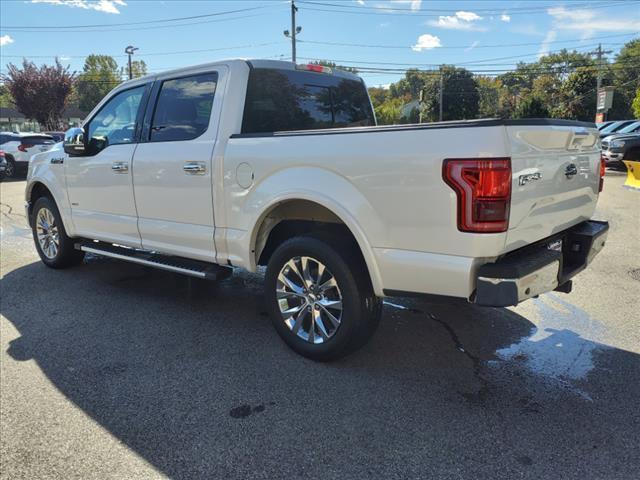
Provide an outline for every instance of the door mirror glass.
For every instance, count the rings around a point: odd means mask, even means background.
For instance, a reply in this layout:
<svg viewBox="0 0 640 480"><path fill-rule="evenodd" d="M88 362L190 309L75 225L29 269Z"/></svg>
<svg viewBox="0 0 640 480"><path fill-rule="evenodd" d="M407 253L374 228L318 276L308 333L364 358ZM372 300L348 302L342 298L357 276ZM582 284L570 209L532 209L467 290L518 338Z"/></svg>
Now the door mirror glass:
<svg viewBox="0 0 640 480"><path fill-rule="evenodd" d="M70 156L82 156L86 155L86 150L84 130L81 128L76 127L70 129L65 133L64 142L64 151Z"/></svg>

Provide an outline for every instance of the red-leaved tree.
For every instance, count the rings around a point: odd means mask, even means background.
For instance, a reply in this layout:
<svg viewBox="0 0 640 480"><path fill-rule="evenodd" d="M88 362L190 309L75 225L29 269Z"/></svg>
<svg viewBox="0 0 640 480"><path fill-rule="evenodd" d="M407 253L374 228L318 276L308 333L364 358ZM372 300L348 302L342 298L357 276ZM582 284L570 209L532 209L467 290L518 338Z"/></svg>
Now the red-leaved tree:
<svg viewBox="0 0 640 480"><path fill-rule="evenodd" d="M67 105L73 88L74 74L69 71L69 67L63 67L56 57L55 65L44 65L37 67L34 63L23 59L22 69L12 64L8 64L8 76L6 84L18 110L31 120L35 120L49 130L56 130L62 127L61 122L62 114Z"/></svg>

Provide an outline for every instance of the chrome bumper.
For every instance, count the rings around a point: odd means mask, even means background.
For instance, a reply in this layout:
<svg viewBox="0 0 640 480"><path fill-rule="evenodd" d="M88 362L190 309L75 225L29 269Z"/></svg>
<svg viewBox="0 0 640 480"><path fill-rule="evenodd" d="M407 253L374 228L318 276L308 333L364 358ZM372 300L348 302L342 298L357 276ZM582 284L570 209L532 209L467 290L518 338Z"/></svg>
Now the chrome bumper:
<svg viewBox="0 0 640 480"><path fill-rule="evenodd" d="M485 264L478 269L476 280L476 290L472 300L475 304L487 306L510 306L549 291L558 290L568 293L571 289L571 278L588 266L605 245L609 226L607 222L588 221L578 225L558 235L544 241L506 255L495 263Z"/></svg>

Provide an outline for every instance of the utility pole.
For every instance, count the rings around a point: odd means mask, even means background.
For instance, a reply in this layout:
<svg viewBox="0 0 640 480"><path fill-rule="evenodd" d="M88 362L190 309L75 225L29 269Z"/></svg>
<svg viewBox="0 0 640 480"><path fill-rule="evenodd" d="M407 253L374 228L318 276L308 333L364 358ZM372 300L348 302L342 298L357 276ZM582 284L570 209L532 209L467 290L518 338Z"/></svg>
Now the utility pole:
<svg viewBox="0 0 640 480"><path fill-rule="evenodd" d="M597 66L598 64L597 73L597 90L599 91L601 88L603 70L602 68L603 64L602 59L603 61L603 56L607 54L612 53L612 50L603 50L600 43L596 51L588 52L589 55L597 55Z"/></svg>
<svg viewBox="0 0 640 480"><path fill-rule="evenodd" d="M443 120L443 76L442 71L439 78L439 121L442 122Z"/></svg>
<svg viewBox="0 0 640 480"><path fill-rule="evenodd" d="M137 49L138 51L138 48L130 45L125 48L125 53L128 54L128 67L129 79L133 79L132 64L132 56Z"/></svg>
<svg viewBox="0 0 640 480"><path fill-rule="evenodd" d="M291 30L285 30L284 35L292 40L292 62L295 63L296 61L296 35L300 33L302 29L300 26L296 26L296 13L298 9L295 5L295 1L291 0Z"/></svg>

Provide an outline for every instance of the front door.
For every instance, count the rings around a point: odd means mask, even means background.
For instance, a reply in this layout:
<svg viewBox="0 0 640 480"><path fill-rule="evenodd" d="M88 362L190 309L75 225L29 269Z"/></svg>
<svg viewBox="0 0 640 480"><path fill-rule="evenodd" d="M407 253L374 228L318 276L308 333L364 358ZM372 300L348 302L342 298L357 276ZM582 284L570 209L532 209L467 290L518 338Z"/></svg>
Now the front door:
<svg viewBox="0 0 640 480"><path fill-rule="evenodd" d="M138 226L141 236L143 248L156 251L207 261L215 261L213 201L213 179L212 158L217 135L218 121L221 105L220 95L215 95L223 68L179 77L160 77L157 81L150 99L141 140L134 155L133 166L134 189L138 215Z"/></svg>
<svg viewBox="0 0 640 480"><path fill-rule="evenodd" d="M85 126L85 134L88 138L87 147L87 156L79 156L69 157L65 164L68 194L71 205L72 218L76 235L134 247L141 247L141 241L137 226L137 215L133 192L132 175L132 160L136 145L136 129L141 117L142 105L146 87L143 85L116 93Z"/></svg>

